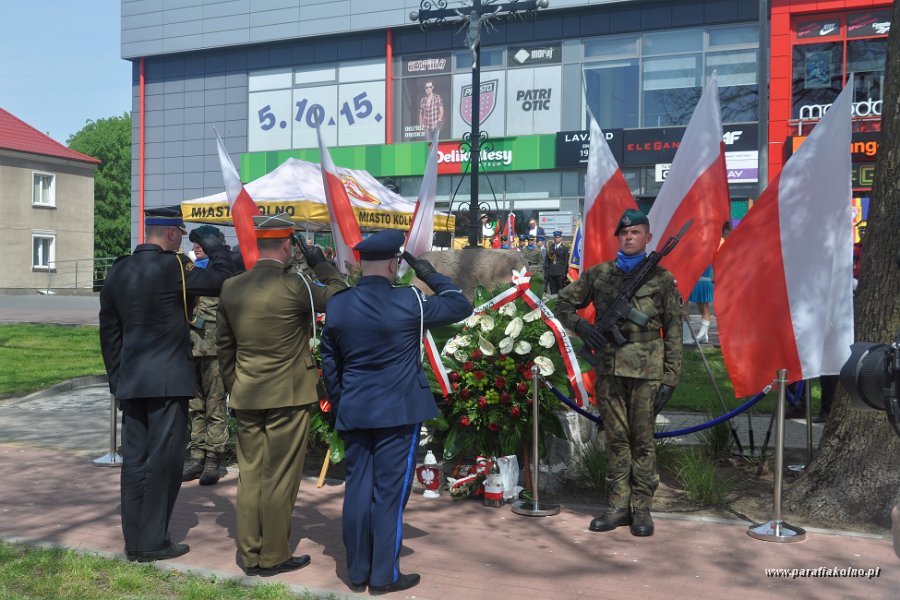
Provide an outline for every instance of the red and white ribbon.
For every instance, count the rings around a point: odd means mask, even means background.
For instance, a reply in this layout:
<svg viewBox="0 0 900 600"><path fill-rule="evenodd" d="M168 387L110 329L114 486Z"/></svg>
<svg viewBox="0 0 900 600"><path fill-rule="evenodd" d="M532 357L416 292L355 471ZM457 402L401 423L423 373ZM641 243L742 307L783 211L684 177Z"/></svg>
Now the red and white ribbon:
<svg viewBox="0 0 900 600"><path fill-rule="evenodd" d="M574 391L576 400L579 406L584 406L589 398L571 341L565 329L552 312L530 289L530 273L524 269L520 271L513 271L512 280L513 286L476 308L474 314L484 313L490 310L496 310L503 306L520 298L533 309L540 309L542 319L554 334L565 365L569 382Z"/></svg>
<svg viewBox="0 0 900 600"><path fill-rule="evenodd" d="M447 398L450 392L450 383L447 371L440 358L440 353L432 336L430 330L426 330L424 339L426 352L428 359L444 397Z"/></svg>

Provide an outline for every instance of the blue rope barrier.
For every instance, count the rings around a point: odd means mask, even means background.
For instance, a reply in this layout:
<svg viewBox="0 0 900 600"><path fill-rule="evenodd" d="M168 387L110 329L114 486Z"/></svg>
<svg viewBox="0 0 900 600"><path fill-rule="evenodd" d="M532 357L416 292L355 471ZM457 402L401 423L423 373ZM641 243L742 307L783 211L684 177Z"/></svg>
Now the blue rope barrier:
<svg viewBox="0 0 900 600"><path fill-rule="evenodd" d="M689 434L715 426L736 416L754 405L767 395L772 386L770 385L755 396L738 407L721 416L701 424L679 430L672 431L656 432L654 438L663 438L676 437ZM544 380L544 385L562 402L579 414L596 423L601 423L602 419L597 415L592 414L578 406L570 399L563 394L552 385L548 381Z"/></svg>

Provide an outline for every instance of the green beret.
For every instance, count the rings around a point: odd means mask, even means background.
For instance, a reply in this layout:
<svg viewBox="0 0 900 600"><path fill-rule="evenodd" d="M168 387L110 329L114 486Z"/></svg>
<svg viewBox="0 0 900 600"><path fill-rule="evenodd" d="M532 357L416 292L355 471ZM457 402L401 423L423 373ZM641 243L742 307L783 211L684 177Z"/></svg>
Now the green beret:
<svg viewBox="0 0 900 600"><path fill-rule="evenodd" d="M626 209L620 219L616 228L614 235L618 235L619 231L623 228L644 224L649 225L649 221L647 216L639 210L635 209Z"/></svg>
<svg viewBox="0 0 900 600"><path fill-rule="evenodd" d="M197 234L202 237L209 236L214 236L220 239L224 239L224 235L219 228L211 225L203 225L193 229Z"/></svg>

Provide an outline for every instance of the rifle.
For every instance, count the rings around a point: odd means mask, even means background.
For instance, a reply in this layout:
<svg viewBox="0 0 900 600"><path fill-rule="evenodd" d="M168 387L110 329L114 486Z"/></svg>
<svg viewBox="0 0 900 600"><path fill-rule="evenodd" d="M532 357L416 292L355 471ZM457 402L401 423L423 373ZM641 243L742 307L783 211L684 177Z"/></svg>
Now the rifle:
<svg viewBox="0 0 900 600"><path fill-rule="evenodd" d="M649 319L647 315L639 311L630 304L632 297L647 281L660 261L675 248L694 220L690 218L676 235L669 238L660 250L655 250L651 252L633 269L625 276L625 285L611 304L595 323L594 327L602 339L607 341L611 340L617 346L623 346L627 341L620 330L620 326L627 320L644 327ZM593 366L597 361L596 353L600 348L586 342L578 354Z"/></svg>

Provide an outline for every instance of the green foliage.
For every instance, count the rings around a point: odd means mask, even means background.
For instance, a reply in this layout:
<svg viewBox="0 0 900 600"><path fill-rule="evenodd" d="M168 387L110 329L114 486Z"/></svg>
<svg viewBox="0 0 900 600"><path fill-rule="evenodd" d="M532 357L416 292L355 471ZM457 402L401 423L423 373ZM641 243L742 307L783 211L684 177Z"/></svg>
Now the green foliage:
<svg viewBox="0 0 900 600"><path fill-rule="evenodd" d="M592 442L583 446L578 452L574 461L575 472L580 485L593 492L603 494L606 490L606 476L608 472L608 463L606 451L597 444Z"/></svg>
<svg viewBox="0 0 900 600"><path fill-rule="evenodd" d="M95 232L94 257L118 256L129 252L130 245L131 207L131 115L126 113L121 116L89 121L83 128L68 139L67 144L69 148L103 161L95 171L94 188L94 224Z"/></svg>
<svg viewBox="0 0 900 600"><path fill-rule="evenodd" d="M57 600L118 600L122 598L175 598L191 600L311 600L320 596L309 592L293 593L282 583L266 583L253 586L244 586L238 580L196 576L174 571L158 569L150 565L138 565L58 548L44 550L0 542L0 600L38 598Z"/></svg>
<svg viewBox="0 0 900 600"><path fill-rule="evenodd" d="M700 448L690 447L681 452L676 462L677 466L676 477L683 487L685 496L690 500L698 504L719 506L723 504L726 497L733 487L733 482L731 478L722 479L717 477L715 464L704 449Z"/></svg>
<svg viewBox="0 0 900 600"><path fill-rule="evenodd" d="M23 395L80 376L105 373L99 343L98 333L96 327L76 327L42 324L0 325L0 380L0 397L11 395Z"/></svg>

